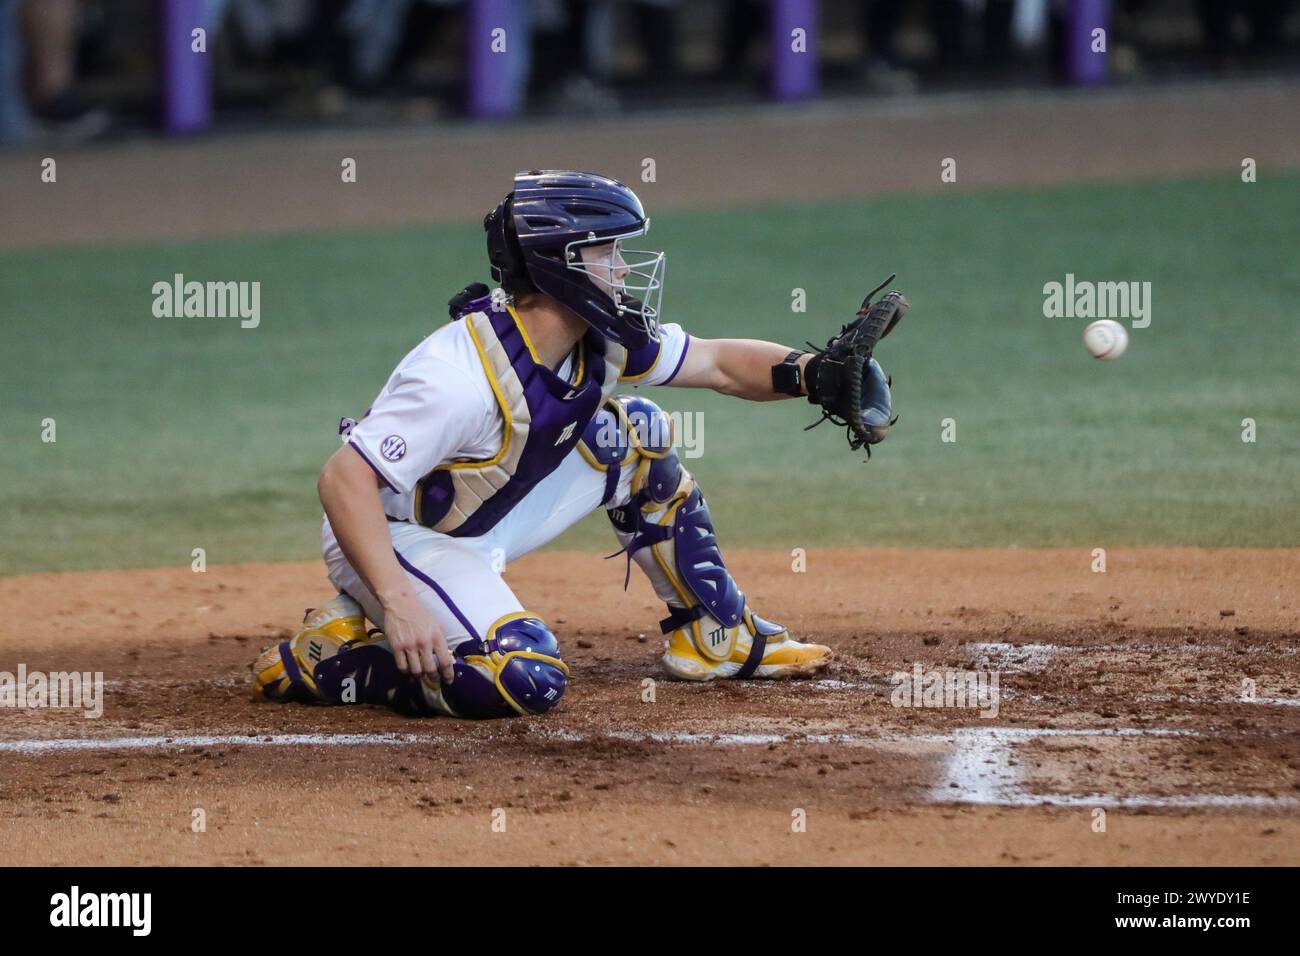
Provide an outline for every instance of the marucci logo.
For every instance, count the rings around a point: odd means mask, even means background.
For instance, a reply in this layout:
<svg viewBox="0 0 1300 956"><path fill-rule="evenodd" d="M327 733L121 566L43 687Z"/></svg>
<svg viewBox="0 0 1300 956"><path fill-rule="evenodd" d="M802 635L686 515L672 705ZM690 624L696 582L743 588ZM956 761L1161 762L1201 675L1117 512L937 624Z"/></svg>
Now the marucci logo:
<svg viewBox="0 0 1300 956"><path fill-rule="evenodd" d="M557 447L562 444L571 437L576 427L576 422L570 422L561 433L555 444Z"/></svg>
<svg viewBox="0 0 1300 956"><path fill-rule="evenodd" d="M50 924L55 927L131 927L134 936L148 936L151 930L151 893L81 893L78 886L73 885L69 893L58 893L51 897Z"/></svg>

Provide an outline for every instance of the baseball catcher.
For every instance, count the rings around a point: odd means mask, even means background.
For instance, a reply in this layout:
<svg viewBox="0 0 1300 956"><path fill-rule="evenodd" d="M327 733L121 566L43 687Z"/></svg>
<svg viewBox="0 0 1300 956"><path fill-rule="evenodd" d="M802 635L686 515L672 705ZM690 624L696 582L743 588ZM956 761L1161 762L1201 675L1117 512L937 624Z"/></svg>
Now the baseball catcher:
<svg viewBox="0 0 1300 956"><path fill-rule="evenodd" d="M491 275L500 288L473 283L450 300L450 319L402 359L364 416L339 423L344 443L323 467L317 487L324 508L323 555L336 596L308 614L298 635L265 651L253 665L256 692L271 701L380 704L408 714L483 718L546 713L562 699L569 673L554 631L521 603L501 575L507 564L539 547L597 508L604 508L629 564L637 564L665 604L663 670L683 680L774 678L815 672L828 664L830 648L796 640L786 628L756 615L726 566L704 495L675 452L671 419L655 402L636 394L616 394L621 385L706 388L755 402L807 395L825 419L845 426L853 449L881 442L893 421L889 383L872 353L907 310L901 293L865 301L856 318L813 353L753 339L702 339L661 318L665 256L624 247L650 230L642 204L627 186L596 174L536 170L516 175L513 190L484 219Z"/></svg>

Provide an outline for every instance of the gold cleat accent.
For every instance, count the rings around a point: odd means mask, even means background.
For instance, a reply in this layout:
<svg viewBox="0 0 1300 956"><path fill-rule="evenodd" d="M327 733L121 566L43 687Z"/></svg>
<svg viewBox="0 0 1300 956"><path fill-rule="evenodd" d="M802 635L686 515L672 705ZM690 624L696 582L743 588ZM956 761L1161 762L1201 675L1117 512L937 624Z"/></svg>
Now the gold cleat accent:
<svg viewBox="0 0 1300 956"><path fill-rule="evenodd" d="M365 621L361 606L347 595L341 594L319 608L309 610L304 617L303 628L293 637L264 650L251 667L254 677L254 698L279 702L323 702L327 699L318 690L313 675L316 665L335 654L347 644L366 639Z"/></svg>
<svg viewBox="0 0 1300 956"><path fill-rule="evenodd" d="M777 679L814 673L825 668L833 656L831 649L823 645L798 642L790 634L788 629L756 617L746 607L741 626L737 627L730 653L722 660L714 660L700 652L691 629L680 628L672 632L667 641L661 663L670 676L681 680L702 681L737 677L748 661L757 630L761 628L767 635L763 657L748 679Z"/></svg>

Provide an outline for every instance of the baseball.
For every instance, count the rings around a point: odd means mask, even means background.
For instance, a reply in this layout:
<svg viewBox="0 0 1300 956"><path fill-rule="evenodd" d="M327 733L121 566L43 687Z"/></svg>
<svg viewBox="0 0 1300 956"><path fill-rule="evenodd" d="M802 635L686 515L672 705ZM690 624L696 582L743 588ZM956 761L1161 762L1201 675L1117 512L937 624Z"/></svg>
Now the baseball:
<svg viewBox="0 0 1300 956"><path fill-rule="evenodd" d="M1113 360L1118 358L1125 352L1128 342L1128 334L1123 325L1113 319L1101 319L1093 322L1086 327L1083 338L1085 346L1093 357L1102 360Z"/></svg>

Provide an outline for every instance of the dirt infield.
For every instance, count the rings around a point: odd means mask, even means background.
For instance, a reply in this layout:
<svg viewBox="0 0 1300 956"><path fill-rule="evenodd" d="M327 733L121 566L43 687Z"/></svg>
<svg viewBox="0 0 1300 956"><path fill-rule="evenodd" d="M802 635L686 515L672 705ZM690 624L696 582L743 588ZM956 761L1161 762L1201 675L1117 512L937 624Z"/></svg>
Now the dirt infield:
<svg viewBox="0 0 1300 956"><path fill-rule="evenodd" d="M102 718L65 710L1 711L0 845L7 863L438 863L1300 864L1300 662L1295 627L1300 551L1115 550L1096 574L1088 551L811 551L805 573L793 573L785 552L736 552L731 559L756 609L835 647L836 663L816 680L652 686L659 609L638 577L624 596L619 570L587 554L542 553L509 568L506 579L556 628L575 675L560 709L544 718L496 722L405 719L377 709L262 705L249 700L247 663L329 590L318 564L286 564L23 576L0 580L0 670L103 671L106 683ZM895 707L890 674L922 668L993 669L1001 680L996 717L968 708ZM191 830L196 808L205 811L206 832Z"/></svg>

